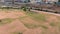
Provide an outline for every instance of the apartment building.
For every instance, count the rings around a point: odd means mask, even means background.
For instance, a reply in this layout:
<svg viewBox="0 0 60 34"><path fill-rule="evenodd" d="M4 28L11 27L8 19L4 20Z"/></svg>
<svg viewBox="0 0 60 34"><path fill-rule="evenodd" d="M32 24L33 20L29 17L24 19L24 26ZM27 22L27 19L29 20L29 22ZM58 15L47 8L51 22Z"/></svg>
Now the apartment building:
<svg viewBox="0 0 60 34"><path fill-rule="evenodd" d="M10 0L4 0L5 6L12 7L13 3L12 2L14 1Z"/></svg>
<svg viewBox="0 0 60 34"><path fill-rule="evenodd" d="M6 7L12 7L24 2L26 0L0 0L1 4L2 3L4 4L1 6Z"/></svg>
<svg viewBox="0 0 60 34"><path fill-rule="evenodd" d="M4 4L4 0L0 0L0 7L3 6L4 6L5 2Z"/></svg>

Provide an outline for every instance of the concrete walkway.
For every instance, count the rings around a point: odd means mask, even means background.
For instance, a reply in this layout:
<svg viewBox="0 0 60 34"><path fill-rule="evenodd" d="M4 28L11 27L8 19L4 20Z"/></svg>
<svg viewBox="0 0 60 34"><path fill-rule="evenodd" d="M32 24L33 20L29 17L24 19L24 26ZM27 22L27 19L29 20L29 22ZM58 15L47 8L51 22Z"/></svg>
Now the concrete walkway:
<svg viewBox="0 0 60 34"><path fill-rule="evenodd" d="M60 14L53 13L49 12L40 11L36 10L31 10L31 11L40 13L42 13L40 12L49 14L53 15L60 16Z"/></svg>

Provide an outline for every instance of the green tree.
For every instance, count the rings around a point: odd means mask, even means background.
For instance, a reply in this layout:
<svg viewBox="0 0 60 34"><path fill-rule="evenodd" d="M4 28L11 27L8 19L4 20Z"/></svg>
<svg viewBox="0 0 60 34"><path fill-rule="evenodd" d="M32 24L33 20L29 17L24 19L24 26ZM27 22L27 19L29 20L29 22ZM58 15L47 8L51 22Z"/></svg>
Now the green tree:
<svg viewBox="0 0 60 34"><path fill-rule="evenodd" d="M57 1L60 2L60 0Z"/></svg>
<svg viewBox="0 0 60 34"><path fill-rule="evenodd" d="M27 11L27 8L25 7L23 7L23 11Z"/></svg>

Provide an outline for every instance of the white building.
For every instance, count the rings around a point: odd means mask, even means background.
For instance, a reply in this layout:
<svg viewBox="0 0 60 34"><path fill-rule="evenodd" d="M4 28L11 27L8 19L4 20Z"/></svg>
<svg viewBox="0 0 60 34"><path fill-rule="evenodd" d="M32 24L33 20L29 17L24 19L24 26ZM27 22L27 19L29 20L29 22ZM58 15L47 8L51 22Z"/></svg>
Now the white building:
<svg viewBox="0 0 60 34"><path fill-rule="evenodd" d="M5 2L4 4L4 0L0 0L0 7L4 6Z"/></svg>
<svg viewBox="0 0 60 34"><path fill-rule="evenodd" d="M0 0L0 2L4 2L4 0Z"/></svg>
<svg viewBox="0 0 60 34"><path fill-rule="evenodd" d="M53 3L54 2L58 2L58 0L30 0L32 4L33 3L40 2L44 2L49 3L47 2Z"/></svg>
<svg viewBox="0 0 60 34"><path fill-rule="evenodd" d="M46 3L49 3L58 2L58 0L46 0Z"/></svg>
<svg viewBox="0 0 60 34"><path fill-rule="evenodd" d="M12 4L12 0L4 0L4 4L5 2L4 6L6 6L10 7L14 4Z"/></svg>
<svg viewBox="0 0 60 34"><path fill-rule="evenodd" d="M31 3L42 2L42 0L30 0L31 2Z"/></svg>

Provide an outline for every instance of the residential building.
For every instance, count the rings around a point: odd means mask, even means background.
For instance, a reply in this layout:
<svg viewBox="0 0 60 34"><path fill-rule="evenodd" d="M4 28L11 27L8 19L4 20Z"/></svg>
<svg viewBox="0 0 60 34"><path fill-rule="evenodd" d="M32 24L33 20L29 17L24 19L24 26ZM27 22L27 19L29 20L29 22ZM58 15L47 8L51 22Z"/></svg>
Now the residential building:
<svg viewBox="0 0 60 34"><path fill-rule="evenodd" d="M5 2L4 4L4 0L0 0L0 7L3 6L4 6Z"/></svg>
<svg viewBox="0 0 60 34"><path fill-rule="evenodd" d="M4 0L5 5L4 3L4 5L8 7L12 7L13 3L12 2L14 1L10 0Z"/></svg>

